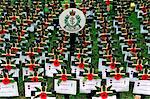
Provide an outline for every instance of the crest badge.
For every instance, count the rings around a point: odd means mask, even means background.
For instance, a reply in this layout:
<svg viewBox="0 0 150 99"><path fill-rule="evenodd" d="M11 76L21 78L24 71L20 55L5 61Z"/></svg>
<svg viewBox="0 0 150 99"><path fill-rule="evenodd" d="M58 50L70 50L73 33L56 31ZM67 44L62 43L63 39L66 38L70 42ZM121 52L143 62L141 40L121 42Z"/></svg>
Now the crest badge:
<svg viewBox="0 0 150 99"><path fill-rule="evenodd" d="M61 13L59 17L59 23L62 29L67 32L72 33L76 33L83 29L85 25L86 21L85 14L84 16L83 12L75 8L70 8L66 10Z"/></svg>

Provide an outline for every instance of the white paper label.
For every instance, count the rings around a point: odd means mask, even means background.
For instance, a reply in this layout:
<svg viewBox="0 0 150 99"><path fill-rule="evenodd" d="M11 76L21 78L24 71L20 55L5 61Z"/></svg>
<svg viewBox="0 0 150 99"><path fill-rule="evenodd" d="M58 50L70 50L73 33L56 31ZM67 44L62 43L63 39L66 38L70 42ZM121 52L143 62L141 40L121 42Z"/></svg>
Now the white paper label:
<svg viewBox="0 0 150 99"><path fill-rule="evenodd" d="M61 81L59 84L59 86L57 82L60 80L56 79L54 81L54 91L55 89L56 93L65 94L69 94L76 95L77 87L77 81L68 80L66 81Z"/></svg>

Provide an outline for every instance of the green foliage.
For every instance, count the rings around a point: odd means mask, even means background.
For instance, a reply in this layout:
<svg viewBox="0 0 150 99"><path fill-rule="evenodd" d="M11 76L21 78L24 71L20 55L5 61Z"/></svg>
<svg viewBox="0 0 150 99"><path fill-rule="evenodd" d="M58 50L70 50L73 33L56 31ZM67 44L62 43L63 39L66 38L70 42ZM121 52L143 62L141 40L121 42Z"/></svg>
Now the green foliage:
<svg viewBox="0 0 150 99"><path fill-rule="evenodd" d="M92 52L92 63L91 63L94 67L96 69L98 65L99 59L99 53L98 42L96 34L97 34L97 31L95 27L95 26L94 22L92 25L91 36L92 41L93 39Z"/></svg>

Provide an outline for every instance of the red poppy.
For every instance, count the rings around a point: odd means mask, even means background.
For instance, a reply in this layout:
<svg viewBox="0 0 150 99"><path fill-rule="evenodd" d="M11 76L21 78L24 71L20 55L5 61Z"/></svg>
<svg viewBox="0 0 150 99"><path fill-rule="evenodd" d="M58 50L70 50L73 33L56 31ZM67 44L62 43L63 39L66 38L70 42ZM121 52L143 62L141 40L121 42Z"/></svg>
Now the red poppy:
<svg viewBox="0 0 150 99"><path fill-rule="evenodd" d="M87 10L85 8L84 7L82 10L82 11L85 15Z"/></svg>
<svg viewBox="0 0 150 99"><path fill-rule="evenodd" d="M108 55L107 57L110 61L112 59L112 55Z"/></svg>
<svg viewBox="0 0 150 99"><path fill-rule="evenodd" d="M21 32L22 37L25 33L22 29Z"/></svg>
<svg viewBox="0 0 150 99"><path fill-rule="evenodd" d="M31 78L31 81L36 82L38 82L38 77L35 77Z"/></svg>
<svg viewBox="0 0 150 99"><path fill-rule="evenodd" d="M9 22L7 22L7 25L11 25L11 23Z"/></svg>
<svg viewBox="0 0 150 99"><path fill-rule="evenodd" d="M49 24L46 22L44 24L45 27L48 27Z"/></svg>
<svg viewBox="0 0 150 99"><path fill-rule="evenodd" d="M4 78L2 81L2 83L6 85L10 83L10 80L8 78Z"/></svg>
<svg viewBox="0 0 150 99"><path fill-rule="evenodd" d="M56 65L56 67L60 65L59 61L56 59L53 63L55 67Z"/></svg>
<svg viewBox="0 0 150 99"><path fill-rule="evenodd" d="M29 21L28 19L27 24L30 25L31 23L30 19Z"/></svg>
<svg viewBox="0 0 150 99"><path fill-rule="evenodd" d="M21 36L18 36L18 41L21 41Z"/></svg>
<svg viewBox="0 0 150 99"><path fill-rule="evenodd" d="M136 67L137 72L138 71L142 71L143 68L142 65L138 64Z"/></svg>
<svg viewBox="0 0 150 99"><path fill-rule="evenodd" d="M6 32L6 30L2 30L1 29L0 34L5 34Z"/></svg>
<svg viewBox="0 0 150 99"><path fill-rule="evenodd" d="M84 48L85 47L89 44L88 43L84 41L83 44Z"/></svg>
<svg viewBox="0 0 150 99"><path fill-rule="evenodd" d="M16 53L17 51L18 53L18 49L14 47L10 49L12 50L12 51Z"/></svg>
<svg viewBox="0 0 150 99"><path fill-rule="evenodd" d="M115 63L112 63L109 65L111 69L115 69L116 65Z"/></svg>
<svg viewBox="0 0 150 99"><path fill-rule="evenodd" d="M36 8L37 11L40 11L40 8Z"/></svg>
<svg viewBox="0 0 150 99"><path fill-rule="evenodd" d="M146 8L146 7L143 7L142 10L145 14L147 9Z"/></svg>
<svg viewBox="0 0 150 99"><path fill-rule="evenodd" d="M106 92L102 92L100 95L102 99L107 99L108 95Z"/></svg>
<svg viewBox="0 0 150 99"><path fill-rule="evenodd" d="M65 35L63 38L63 39L65 42L67 38L66 37Z"/></svg>
<svg viewBox="0 0 150 99"><path fill-rule="evenodd" d="M146 74L142 75L142 80L146 80L150 77Z"/></svg>
<svg viewBox="0 0 150 99"><path fill-rule="evenodd" d="M11 56L8 52L6 55L7 56Z"/></svg>
<svg viewBox="0 0 150 99"><path fill-rule="evenodd" d="M3 39L0 39L0 42L3 42Z"/></svg>
<svg viewBox="0 0 150 99"><path fill-rule="evenodd" d="M82 54L77 54L77 58L80 59L81 55Z"/></svg>
<svg viewBox="0 0 150 99"><path fill-rule="evenodd" d="M29 66L29 70L34 71L32 70L36 67L35 66L34 64L30 64Z"/></svg>
<svg viewBox="0 0 150 99"><path fill-rule="evenodd" d="M12 69L12 66L8 65L4 67L6 68L5 69L9 71Z"/></svg>
<svg viewBox="0 0 150 99"><path fill-rule="evenodd" d="M38 53L41 53L41 49L39 47L37 50Z"/></svg>
<svg viewBox="0 0 150 99"><path fill-rule="evenodd" d="M43 92L39 95L41 99L46 99L47 98L47 94Z"/></svg>
<svg viewBox="0 0 150 99"><path fill-rule="evenodd" d="M61 48L60 50L60 54L62 54L64 51L65 50Z"/></svg>
<svg viewBox="0 0 150 99"><path fill-rule="evenodd" d="M34 55L33 51L32 53L31 51L28 55L30 56L28 57L33 57Z"/></svg>
<svg viewBox="0 0 150 99"><path fill-rule="evenodd" d="M84 69L84 64L82 62L78 65L80 69Z"/></svg>
<svg viewBox="0 0 150 99"><path fill-rule="evenodd" d="M102 35L101 38L101 40L104 40L102 41L106 40L107 36L106 38L106 35Z"/></svg>
<svg viewBox="0 0 150 99"><path fill-rule="evenodd" d="M129 47L130 46L133 44L132 40L129 40L128 43Z"/></svg>
<svg viewBox="0 0 150 99"><path fill-rule="evenodd" d="M120 74L116 74L114 77L116 80L120 80L122 77Z"/></svg>
<svg viewBox="0 0 150 99"><path fill-rule="evenodd" d="M92 80L93 78L93 73L92 75L91 73L87 75L88 79L88 80Z"/></svg>
<svg viewBox="0 0 150 99"><path fill-rule="evenodd" d="M136 48L131 48L131 52L136 53Z"/></svg>
<svg viewBox="0 0 150 99"><path fill-rule="evenodd" d="M13 16L12 19L12 21L15 21L16 20L16 16Z"/></svg>
<svg viewBox="0 0 150 99"><path fill-rule="evenodd" d="M110 5L110 0L107 0L106 3L107 6Z"/></svg>
<svg viewBox="0 0 150 99"><path fill-rule="evenodd" d="M62 82L63 81L66 81L67 79L67 77L64 73L61 77Z"/></svg>

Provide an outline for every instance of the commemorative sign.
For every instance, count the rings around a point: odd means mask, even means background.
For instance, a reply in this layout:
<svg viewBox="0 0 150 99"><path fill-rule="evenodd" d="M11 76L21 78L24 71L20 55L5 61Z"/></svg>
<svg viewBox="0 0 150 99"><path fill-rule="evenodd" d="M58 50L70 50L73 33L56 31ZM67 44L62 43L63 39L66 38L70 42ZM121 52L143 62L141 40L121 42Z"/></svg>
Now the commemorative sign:
<svg viewBox="0 0 150 99"><path fill-rule="evenodd" d="M65 10L60 14L59 19L59 23L61 28L65 31L71 33L76 33L83 29L85 25L86 21L85 14L84 16L83 12L76 8L70 8L66 10Z"/></svg>

